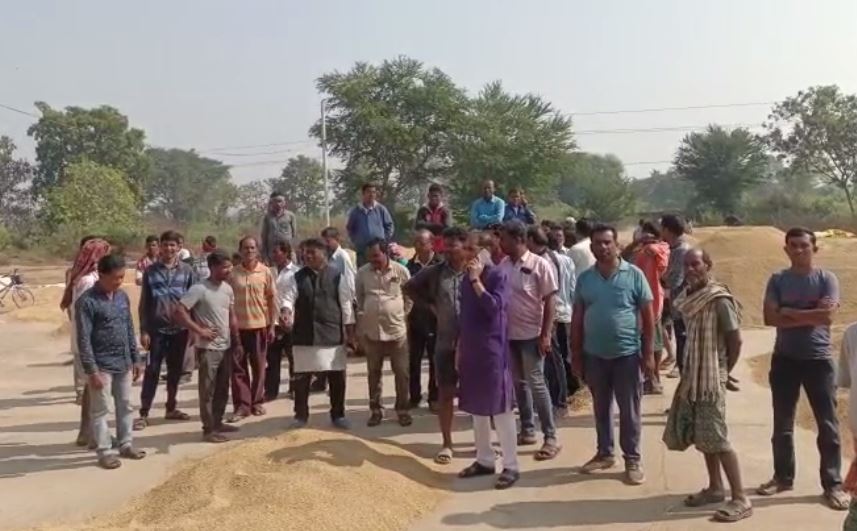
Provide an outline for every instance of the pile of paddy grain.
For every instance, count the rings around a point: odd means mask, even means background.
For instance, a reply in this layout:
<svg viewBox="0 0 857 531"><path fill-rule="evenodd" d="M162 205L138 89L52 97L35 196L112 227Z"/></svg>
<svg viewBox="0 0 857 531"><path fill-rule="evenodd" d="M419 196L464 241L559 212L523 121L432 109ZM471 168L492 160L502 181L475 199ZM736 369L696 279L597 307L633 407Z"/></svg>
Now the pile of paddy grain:
<svg viewBox="0 0 857 531"><path fill-rule="evenodd" d="M695 230L693 236L697 244L708 251L714 262L714 277L727 285L742 305L742 323L746 326L763 326L762 305L766 286L771 274L788 266L788 261L783 251L784 241L784 233L775 227L761 226L759 227L708 227Z"/></svg>
<svg viewBox="0 0 857 531"><path fill-rule="evenodd" d="M131 529L190 531L216 529L277 530L303 530L307 529L369 531L400 530L433 509L444 497L451 476L433 469L431 465L393 443L366 441L341 432L304 430L238 444L186 466L163 483L115 514L98 517L81 526L56 528L57 531L71 529L86 530Z"/></svg>

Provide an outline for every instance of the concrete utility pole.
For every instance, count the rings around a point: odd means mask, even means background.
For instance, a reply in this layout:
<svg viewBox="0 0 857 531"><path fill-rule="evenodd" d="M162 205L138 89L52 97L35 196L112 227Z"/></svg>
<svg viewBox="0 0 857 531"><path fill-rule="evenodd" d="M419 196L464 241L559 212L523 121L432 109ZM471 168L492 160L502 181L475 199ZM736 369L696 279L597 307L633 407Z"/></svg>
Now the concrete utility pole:
<svg viewBox="0 0 857 531"><path fill-rule="evenodd" d="M330 226L330 202L329 191L328 172L327 155L326 132L326 99L321 99L321 133L322 155L323 180L324 186L324 206L325 222L326 226Z"/></svg>

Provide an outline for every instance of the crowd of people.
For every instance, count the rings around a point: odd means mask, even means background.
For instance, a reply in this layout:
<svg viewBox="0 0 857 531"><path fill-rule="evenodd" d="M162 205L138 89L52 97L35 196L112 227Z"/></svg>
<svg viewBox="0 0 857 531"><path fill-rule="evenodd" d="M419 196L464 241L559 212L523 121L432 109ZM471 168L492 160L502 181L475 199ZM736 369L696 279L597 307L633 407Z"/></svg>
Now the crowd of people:
<svg viewBox="0 0 857 531"><path fill-rule="evenodd" d="M297 242L296 216L286 208L286 197L275 191L261 225L261 237L247 236L239 242L237 256L222 250L213 236L205 238L200 256L188 257L181 234L170 231L146 239L146 254L138 261L136 280L141 289L138 331L133 324L128 296L121 290L126 264L102 238L85 238L70 271L62 307L72 318L75 383L82 406L79 443L95 450L102 468L118 468L122 458L141 459L146 453L133 447L132 432L147 428L163 367L166 363L165 419L187 422L191 416L178 409L176 394L184 373L196 365L203 440L224 443L244 418L266 414L265 403L278 399L282 383L294 405L293 429L308 425L310 393L328 391L332 426L350 429L345 402L347 357L366 357L370 428L385 421L381 367L389 358L395 382L395 421L404 428L414 422L410 412L424 403L437 415L441 440L435 462L450 465L455 455L452 428L455 407L472 416L477 459L458 474L464 478L497 474L496 489L510 488L520 478L519 446L538 445L535 460L552 460L563 450L556 421L567 414L569 401L586 385L592 396L597 451L580 469L587 475L616 466L612 403L619 414L619 440L627 484L643 484L641 402L644 394L662 394L661 372L680 379L668 411L663 443L680 452L692 446L703 454L709 485L684 500L689 507L717 504L716 520L735 522L753 514L742 483L738 456L728 440L725 394L739 389L730 373L741 355L741 306L726 286L714 279L712 256L687 242L685 222L676 214L640 224L630 244L621 249L615 227L586 220L538 221L522 190L513 187L503 201L489 180L471 208L468 228L454 226L441 186L432 184L414 222L414 256L406 261L394 242L394 218L378 200L376 185L363 185L361 202L348 214L345 232L357 258L354 264L337 227L327 227L320 235ZM804 388L818 424L821 485L831 508L847 510L851 499L843 486L830 327L840 300L836 276L815 266L816 236L806 228L789 229L783 242L792 266L771 276L764 300L765 323L777 329L770 379L773 402L773 477L756 490L766 497L792 489L795 475L794 420L800 389ZM847 385L857 374L857 327L846 332L840 381ZM131 383L143 377L138 415L134 416ZM111 437L107 422L110 401L116 409L117 437ZM849 492L857 482L857 466L847 477ZM492 429L498 434L500 453L491 447ZM424 395L422 368L427 357L429 369ZM289 377L280 377L284 357Z"/></svg>

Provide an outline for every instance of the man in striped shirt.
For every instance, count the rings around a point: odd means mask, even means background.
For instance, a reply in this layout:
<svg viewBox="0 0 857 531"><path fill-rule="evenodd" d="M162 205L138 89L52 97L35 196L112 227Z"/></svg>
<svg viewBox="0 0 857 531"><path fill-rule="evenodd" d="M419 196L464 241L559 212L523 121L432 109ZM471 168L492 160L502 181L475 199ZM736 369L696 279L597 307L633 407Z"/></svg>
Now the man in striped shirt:
<svg viewBox="0 0 857 531"><path fill-rule="evenodd" d="M232 390L234 411L228 422L237 422L251 415L260 416L267 413L262 405L265 401L265 373L267 361L267 346L275 337L275 326L278 315L278 309L274 276L271 270L260 262L260 255L256 239L252 237L244 237L238 245L243 262L234 269L231 279L235 299L234 306L239 332L239 341L234 350L232 380Z"/></svg>

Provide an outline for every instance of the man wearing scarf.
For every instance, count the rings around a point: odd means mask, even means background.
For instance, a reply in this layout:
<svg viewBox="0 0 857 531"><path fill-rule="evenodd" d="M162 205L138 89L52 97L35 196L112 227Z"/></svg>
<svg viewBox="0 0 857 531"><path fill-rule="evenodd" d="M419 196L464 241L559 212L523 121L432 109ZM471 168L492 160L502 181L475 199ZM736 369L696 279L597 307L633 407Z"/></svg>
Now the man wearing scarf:
<svg viewBox="0 0 857 531"><path fill-rule="evenodd" d="M699 249L691 249L684 255L684 265L687 288L674 299L675 308L680 314L686 326L685 356L679 382L669 413L663 439L669 449L683 451L693 444L704 456L709 476L709 485L699 492L684 499L685 506L696 507L725 502L725 492L720 470L724 469L731 491L731 500L720 507L713 516L716 521L733 522L752 516L752 506L744 492L737 455L728 441L726 418L726 384L729 373L739 359L741 345L739 305L725 285L713 281L710 276L712 261L707 253Z"/></svg>

